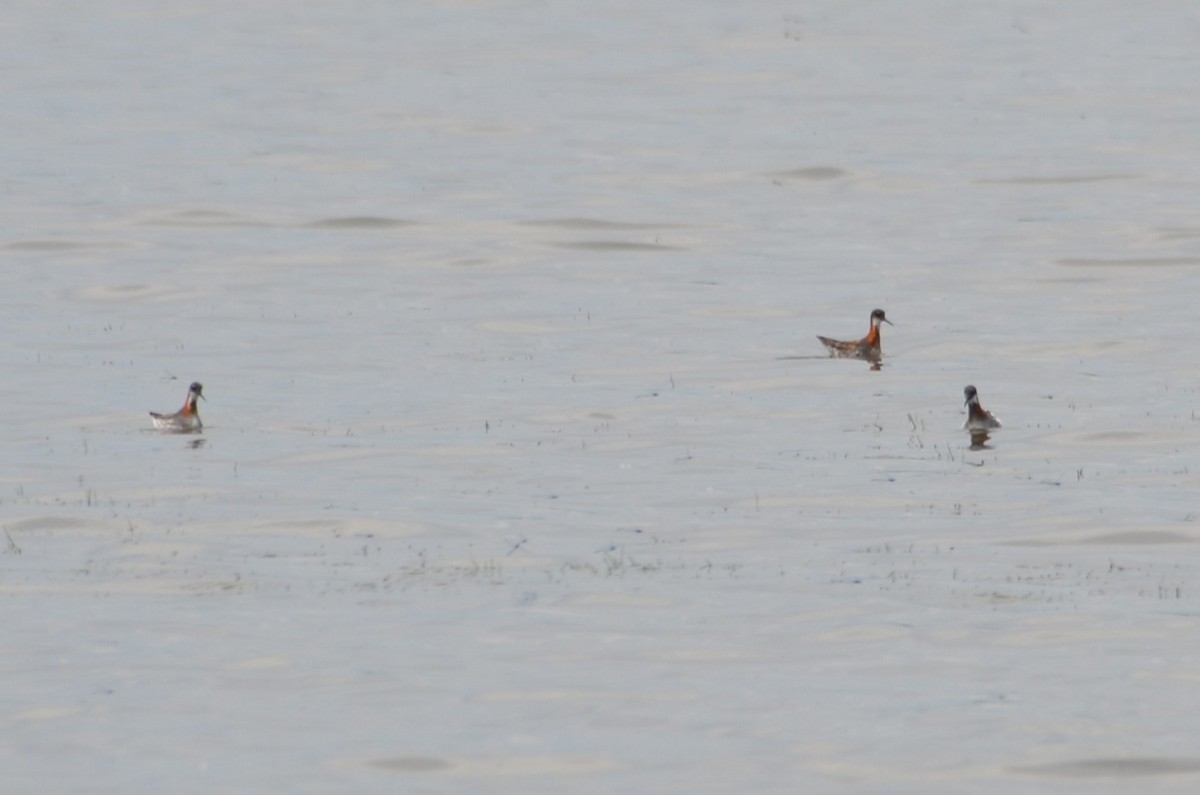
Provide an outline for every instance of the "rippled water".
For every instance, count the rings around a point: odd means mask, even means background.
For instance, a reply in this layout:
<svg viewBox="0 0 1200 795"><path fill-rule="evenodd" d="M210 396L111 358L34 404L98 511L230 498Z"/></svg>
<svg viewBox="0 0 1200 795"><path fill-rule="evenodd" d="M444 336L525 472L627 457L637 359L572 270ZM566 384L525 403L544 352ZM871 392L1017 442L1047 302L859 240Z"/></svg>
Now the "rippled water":
<svg viewBox="0 0 1200 795"><path fill-rule="evenodd" d="M1197 53L1192 14L1176 3L1069 6L950 4L518 3L128 4L12 10L7 31L2 351L10 365L0 459L0 587L5 605L5 792L320 791L1000 792L1193 791L1197 781L1195 682L1197 365L1190 354L1200 241L1196 212ZM860 338L874 306L887 308L883 369L825 357L815 335ZM177 409L192 379L205 383L202 436L156 435L145 412ZM966 383L1005 424L980 451L961 430Z"/></svg>

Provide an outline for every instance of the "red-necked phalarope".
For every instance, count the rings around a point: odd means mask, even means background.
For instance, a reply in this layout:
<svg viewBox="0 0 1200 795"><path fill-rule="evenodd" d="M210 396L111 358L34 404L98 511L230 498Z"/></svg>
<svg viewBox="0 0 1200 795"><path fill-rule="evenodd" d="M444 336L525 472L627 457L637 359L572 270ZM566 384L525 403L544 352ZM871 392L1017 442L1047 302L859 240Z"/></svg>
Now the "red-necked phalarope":
<svg viewBox="0 0 1200 795"><path fill-rule="evenodd" d="M964 430L975 432L984 432L1002 427L1001 423L993 414L982 407L976 389L973 385L969 385L964 388L965 404L968 410L968 417L963 426Z"/></svg>
<svg viewBox="0 0 1200 795"><path fill-rule="evenodd" d="M154 412L150 412L155 428L162 431L176 433L184 433L199 432L202 426L197 407L198 399L203 398L202 391L202 385L198 382L193 382L190 386L184 406L177 412L170 414L162 414Z"/></svg>
<svg viewBox="0 0 1200 795"><path fill-rule="evenodd" d="M828 348L831 358L851 358L871 360L878 360L882 355L880 325L885 322L894 325L886 317L883 309L874 309L870 316L870 329L868 335L859 341L840 341L818 335L818 339Z"/></svg>

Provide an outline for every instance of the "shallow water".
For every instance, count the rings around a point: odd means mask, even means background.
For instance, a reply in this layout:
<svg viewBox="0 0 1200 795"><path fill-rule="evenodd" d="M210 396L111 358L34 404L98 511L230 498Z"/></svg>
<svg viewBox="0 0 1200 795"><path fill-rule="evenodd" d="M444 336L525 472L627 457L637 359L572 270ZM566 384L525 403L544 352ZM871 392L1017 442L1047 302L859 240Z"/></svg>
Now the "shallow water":
<svg viewBox="0 0 1200 795"><path fill-rule="evenodd" d="M1188 354L1200 244L1194 209L1197 57L1190 16L1176 3L1068 7L856 4L505 3L183 6L14 10L7 33L2 347L11 366L0 457L0 582L5 612L5 792L273 791L515 791L1191 792L1197 784L1195 684L1197 365ZM824 358L815 334L859 338L875 305L887 308L884 368ZM193 379L205 383L202 436L153 434L145 410L175 410ZM962 431L961 387L971 382L1005 426L979 451Z"/></svg>

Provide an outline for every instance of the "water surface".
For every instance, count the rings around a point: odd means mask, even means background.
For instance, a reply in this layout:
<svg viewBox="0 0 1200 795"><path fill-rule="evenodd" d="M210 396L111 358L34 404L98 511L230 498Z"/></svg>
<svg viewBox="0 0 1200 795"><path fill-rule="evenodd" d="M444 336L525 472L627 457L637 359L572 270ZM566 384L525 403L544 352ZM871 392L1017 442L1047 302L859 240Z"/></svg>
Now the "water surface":
<svg viewBox="0 0 1200 795"><path fill-rule="evenodd" d="M205 4L170 8L130 1L119 6L12 9L7 34L2 350L10 365L0 459L0 585L5 603L5 792L244 791L1075 792L1194 791L1197 781L1195 682L1197 364L1191 355L1198 248L1194 21L1178 3L1040 5L695 3ZM815 335L860 338L874 306L887 308L883 369L823 358ZM205 383L201 437L155 435L145 411L177 409L192 379ZM970 382L1006 426L978 451L962 431L961 387Z"/></svg>

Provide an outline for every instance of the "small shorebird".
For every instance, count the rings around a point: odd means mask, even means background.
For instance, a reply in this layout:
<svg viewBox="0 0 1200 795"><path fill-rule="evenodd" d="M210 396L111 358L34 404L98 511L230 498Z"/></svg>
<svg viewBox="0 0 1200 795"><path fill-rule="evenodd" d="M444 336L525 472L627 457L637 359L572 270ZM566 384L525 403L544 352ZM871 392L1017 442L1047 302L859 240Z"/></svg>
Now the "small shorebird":
<svg viewBox="0 0 1200 795"><path fill-rule="evenodd" d="M818 335L818 339L826 346L832 358L852 358L876 361L882 356L880 325L885 322L892 326L891 321L887 319L883 309L874 309L870 316L870 328L867 336L857 341L840 341Z"/></svg>
<svg viewBox="0 0 1200 795"><path fill-rule="evenodd" d="M976 389L973 385L969 385L964 388L965 404L968 410L968 417L962 428L975 433L1001 428L1001 423L993 414L982 407Z"/></svg>
<svg viewBox="0 0 1200 795"><path fill-rule="evenodd" d="M181 433L199 432L202 426L197 407L198 399L203 398L202 391L202 385L198 382L193 382L190 386L184 406L177 412L170 414L150 413L155 428L164 432Z"/></svg>

